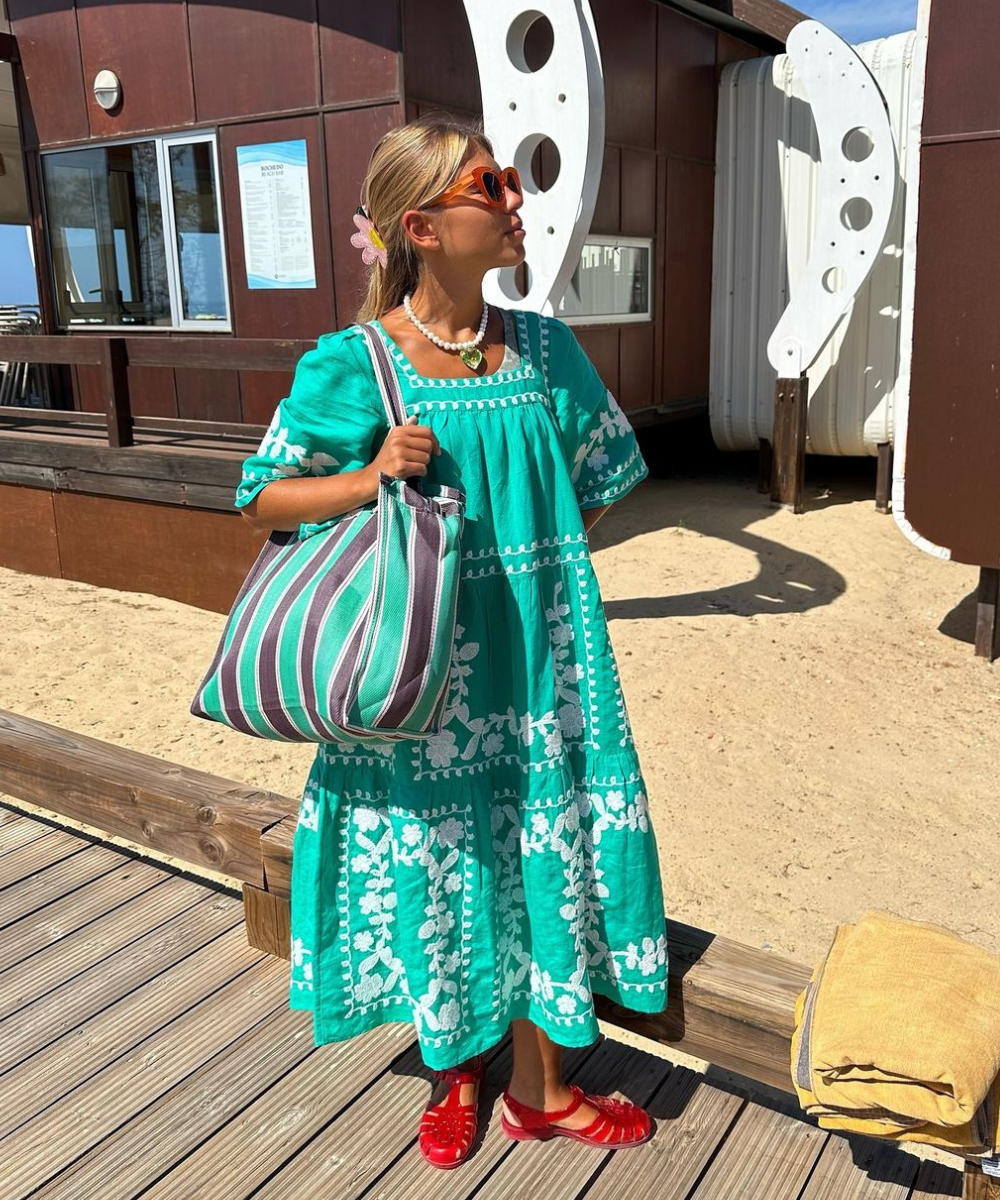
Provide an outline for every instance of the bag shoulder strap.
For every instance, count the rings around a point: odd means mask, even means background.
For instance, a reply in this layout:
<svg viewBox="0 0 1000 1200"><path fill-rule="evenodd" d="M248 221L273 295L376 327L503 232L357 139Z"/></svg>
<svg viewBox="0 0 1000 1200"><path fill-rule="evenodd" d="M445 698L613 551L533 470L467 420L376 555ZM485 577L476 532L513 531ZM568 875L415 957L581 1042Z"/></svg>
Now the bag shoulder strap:
<svg viewBox="0 0 1000 1200"><path fill-rule="evenodd" d="M356 326L363 333L390 426L406 424L407 418L398 379L387 350L382 339L371 323L360 323Z"/></svg>

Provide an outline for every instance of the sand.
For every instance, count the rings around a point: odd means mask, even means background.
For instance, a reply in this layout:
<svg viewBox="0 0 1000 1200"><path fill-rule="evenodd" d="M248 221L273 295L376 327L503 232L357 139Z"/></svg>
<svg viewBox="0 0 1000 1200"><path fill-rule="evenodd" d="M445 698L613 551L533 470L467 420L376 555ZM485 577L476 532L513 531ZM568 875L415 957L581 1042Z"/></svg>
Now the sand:
<svg viewBox="0 0 1000 1200"><path fill-rule="evenodd" d="M753 460L715 455L686 475L669 462L605 516L592 534L595 562L650 796L669 916L810 963L826 951L835 929L872 906L941 924L1000 953L997 774L1000 757L1000 668L972 655L975 569L934 559L908 543L891 518L873 510L871 463L809 460L809 511L799 516L774 508L756 491ZM0 616L4 631L1 707L110 742L294 797L300 794L315 748L253 739L191 717L188 707L221 634L224 617L165 599L0 569Z"/></svg>

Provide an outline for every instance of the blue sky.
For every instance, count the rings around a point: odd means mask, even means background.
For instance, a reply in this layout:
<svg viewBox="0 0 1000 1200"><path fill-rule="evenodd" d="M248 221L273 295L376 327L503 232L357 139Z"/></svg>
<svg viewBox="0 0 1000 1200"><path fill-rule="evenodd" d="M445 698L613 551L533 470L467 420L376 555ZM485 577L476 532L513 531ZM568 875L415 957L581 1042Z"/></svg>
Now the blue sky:
<svg viewBox="0 0 1000 1200"><path fill-rule="evenodd" d="M848 41L854 43L915 29L917 0L804 0L795 5L802 11L822 21ZM21 228L0 225L0 303L36 302L37 297L34 274L27 248L25 234Z"/></svg>
<svg viewBox="0 0 1000 1200"><path fill-rule="evenodd" d="M852 44L911 30L916 27L917 0L810 0L788 0L793 6L824 23Z"/></svg>

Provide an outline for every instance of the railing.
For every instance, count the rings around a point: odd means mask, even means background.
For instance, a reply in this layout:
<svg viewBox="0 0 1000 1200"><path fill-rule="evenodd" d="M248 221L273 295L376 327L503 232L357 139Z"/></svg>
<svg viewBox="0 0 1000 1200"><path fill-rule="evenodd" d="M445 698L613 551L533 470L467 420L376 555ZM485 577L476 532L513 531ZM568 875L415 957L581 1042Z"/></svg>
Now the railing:
<svg viewBox="0 0 1000 1200"><path fill-rule="evenodd" d="M163 854L230 876L242 884L248 941L256 948L287 959L290 953L290 898L292 850L299 801L171 763L0 709L0 791ZM669 1001L663 1013L641 1015L595 995L596 1014L604 1020L759 1082L794 1094L790 1069L795 1000L809 981L810 969L792 960L668 919L666 929L669 952ZM956 1156L956 1165L964 1164L964 1200L1000 1200L1000 1181L985 1175L976 1160Z"/></svg>
<svg viewBox="0 0 1000 1200"><path fill-rule="evenodd" d="M316 346L316 341L302 340L187 337L163 338L156 336L130 337L79 334L71 335L0 335L0 359L11 362L88 366L99 368L108 445L114 449L135 445L127 369L129 365L175 369L221 369L247 371L292 371L301 355ZM247 426L236 423L198 421L194 419L142 417L143 425L170 430L192 430L208 434L235 435L248 432ZM5 406L0 407L0 429L6 417L37 417L43 410L47 421L99 423L101 416L67 409L45 409Z"/></svg>

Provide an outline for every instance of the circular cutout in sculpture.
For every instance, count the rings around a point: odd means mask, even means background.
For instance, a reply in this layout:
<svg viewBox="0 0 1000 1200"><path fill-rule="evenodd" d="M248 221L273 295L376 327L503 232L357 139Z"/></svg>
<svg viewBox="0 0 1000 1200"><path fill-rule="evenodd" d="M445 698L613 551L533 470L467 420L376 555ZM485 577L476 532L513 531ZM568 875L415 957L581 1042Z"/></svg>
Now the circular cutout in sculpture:
<svg viewBox="0 0 1000 1200"><path fill-rule="evenodd" d="M863 197L854 197L846 202L841 209L841 221L845 228L852 231L861 231L868 227L873 217L873 209L871 203Z"/></svg>
<svg viewBox="0 0 1000 1200"><path fill-rule="evenodd" d="M874 149L874 140L870 130L863 127L856 127L849 130L845 135L842 141L842 150L844 155L849 161L859 163L865 161L872 153Z"/></svg>
<svg viewBox="0 0 1000 1200"><path fill-rule="evenodd" d="M554 43L554 32L550 20L539 11L529 9L519 14L510 25L506 40L506 48L509 59L518 70L530 74L539 70L551 59Z"/></svg>
<svg viewBox="0 0 1000 1200"><path fill-rule="evenodd" d="M839 292L843 289L845 281L843 268L838 266L828 269L824 274L822 278L822 284L825 290L831 294L835 294Z"/></svg>
<svg viewBox="0 0 1000 1200"><path fill-rule="evenodd" d="M524 138L515 152L513 162L519 173L526 192L537 194L549 191L558 178L561 167L561 157L556 143L546 135L536 133Z"/></svg>

